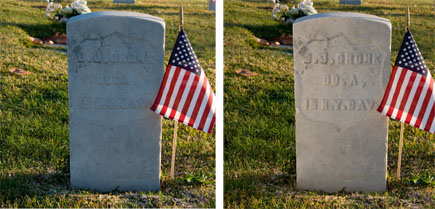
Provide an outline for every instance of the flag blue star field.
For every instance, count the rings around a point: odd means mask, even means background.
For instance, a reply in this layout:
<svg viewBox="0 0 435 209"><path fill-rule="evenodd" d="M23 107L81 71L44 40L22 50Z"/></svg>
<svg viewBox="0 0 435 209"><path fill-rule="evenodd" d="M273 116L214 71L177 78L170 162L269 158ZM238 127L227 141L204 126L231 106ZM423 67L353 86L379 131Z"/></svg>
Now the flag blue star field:
<svg viewBox="0 0 435 209"><path fill-rule="evenodd" d="M405 35L398 55L383 99L377 110L381 113L392 118L432 133L435 133L435 104L434 81L427 67L410 31L408 30Z"/></svg>
<svg viewBox="0 0 435 209"><path fill-rule="evenodd" d="M182 29L179 33L166 70L158 95L151 109L157 113L166 117L203 131L211 133L215 123L215 112L214 93L201 67L188 39Z"/></svg>

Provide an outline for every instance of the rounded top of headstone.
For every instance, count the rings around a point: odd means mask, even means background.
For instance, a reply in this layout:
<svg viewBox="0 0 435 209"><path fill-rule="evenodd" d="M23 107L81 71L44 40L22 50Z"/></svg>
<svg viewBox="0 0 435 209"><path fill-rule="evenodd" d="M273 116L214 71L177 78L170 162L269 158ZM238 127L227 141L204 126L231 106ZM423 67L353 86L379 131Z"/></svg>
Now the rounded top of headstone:
<svg viewBox="0 0 435 209"><path fill-rule="evenodd" d="M130 18L143 19L161 24L164 24L164 20L161 18L157 17L147 14L133 12L119 11L104 11L102 12L94 12L86 14L75 16L71 18L68 20L68 24L83 20L94 18L113 17L125 17Z"/></svg>
<svg viewBox="0 0 435 209"><path fill-rule="evenodd" d="M381 23L390 24L390 20L373 15L366 14L360 13L340 12L334 12L330 13L322 13L314 15L311 15L300 18L297 19L294 24L300 23L300 22L312 20L322 18L356 18L379 22Z"/></svg>

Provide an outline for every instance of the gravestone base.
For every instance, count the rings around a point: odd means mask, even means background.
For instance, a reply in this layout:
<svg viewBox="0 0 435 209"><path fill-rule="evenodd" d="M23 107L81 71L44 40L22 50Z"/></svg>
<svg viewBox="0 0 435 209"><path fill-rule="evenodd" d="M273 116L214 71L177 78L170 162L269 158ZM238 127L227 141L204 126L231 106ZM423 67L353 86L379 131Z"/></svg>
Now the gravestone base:
<svg viewBox="0 0 435 209"><path fill-rule="evenodd" d="M150 109L157 95L163 77L164 61L164 47L165 27L163 19L148 15L130 12L113 12L97 12L76 16L70 19L67 24L68 44L68 74L70 149L70 175L72 187L82 189L93 189L104 192L109 192L114 190L127 191L155 191L160 189L161 134L161 116L156 114Z"/></svg>
<svg viewBox="0 0 435 209"><path fill-rule="evenodd" d="M381 101L389 79L390 71L390 61L391 25L390 21L376 16L354 13L323 13L299 18L293 23L296 124L296 146L297 188L305 190L321 190L327 192L352 191L373 192L381 192L386 190L387 164L387 150L388 118L380 114L376 110Z"/></svg>
<svg viewBox="0 0 435 209"><path fill-rule="evenodd" d="M371 124L360 124L357 131L350 129L341 131L331 130L330 124L322 124L298 118L296 135L305 135L305 138L298 138L297 143L297 188L301 190L319 190L332 193L340 191L357 192L383 192L386 188L386 160L387 142L380 139L386 139L386 135L388 127L385 117L380 117L376 118L383 123L376 123L381 126L375 126ZM316 126L316 132L312 130L313 126ZM373 133L368 138L366 133ZM303 125L307 123L310 125Z"/></svg>

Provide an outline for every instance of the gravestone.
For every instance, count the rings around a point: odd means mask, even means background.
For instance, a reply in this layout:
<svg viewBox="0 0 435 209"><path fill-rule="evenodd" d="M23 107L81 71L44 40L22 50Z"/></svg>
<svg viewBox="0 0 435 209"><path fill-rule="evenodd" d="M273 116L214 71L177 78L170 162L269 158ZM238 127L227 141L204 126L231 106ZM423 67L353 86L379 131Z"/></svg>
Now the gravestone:
<svg viewBox="0 0 435 209"><path fill-rule="evenodd" d="M164 41L165 27L164 20L150 15L128 12L114 12L98 12L81 15L72 18L67 22L68 46L69 116L70 134L70 160L71 184L74 188L93 189L106 192L118 189L122 191L127 190L146 190L155 191L160 189L161 117L150 110L158 91L163 78L164 60Z"/></svg>
<svg viewBox="0 0 435 209"><path fill-rule="evenodd" d="M338 3L342 4L346 4L357 5L361 5L362 1L363 0L340 0L340 2Z"/></svg>
<svg viewBox="0 0 435 209"><path fill-rule="evenodd" d="M390 74L390 59L391 25L390 21L376 16L356 13L323 13L297 19L293 26L294 50L295 97L296 107L296 142L297 188L307 190L322 190L328 192L337 192L343 189L347 191L382 191L386 190L387 160L387 142L388 118L380 114L376 110L382 99Z"/></svg>
<svg viewBox="0 0 435 209"><path fill-rule="evenodd" d="M131 4L135 4L135 0L113 0L113 3L118 3Z"/></svg>
<svg viewBox="0 0 435 209"><path fill-rule="evenodd" d="M216 0L209 0L209 11L216 11Z"/></svg>

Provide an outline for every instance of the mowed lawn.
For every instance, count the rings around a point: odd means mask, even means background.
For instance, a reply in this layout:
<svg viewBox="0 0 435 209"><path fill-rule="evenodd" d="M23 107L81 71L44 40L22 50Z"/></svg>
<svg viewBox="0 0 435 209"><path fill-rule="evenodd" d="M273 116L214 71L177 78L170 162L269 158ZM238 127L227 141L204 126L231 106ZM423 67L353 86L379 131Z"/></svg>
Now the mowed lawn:
<svg viewBox="0 0 435 209"><path fill-rule="evenodd" d="M296 190L295 108L294 97L293 58L289 51L260 45L256 42L255 37L269 40L282 34L291 32L291 27L272 19L271 9L272 4L265 1L245 1L225 0L224 13L224 58L225 124L224 128L225 158L225 206L229 208L314 208L337 207L365 208L370 207L400 207L435 208L435 135L406 125L402 159L402 179L399 181L395 179L400 128L400 122L390 120L388 139L388 190L384 193L345 193L333 194ZM319 13L332 12L355 12L371 14L389 19L392 23L392 53L391 66L393 65L405 32L406 18L406 8L409 4L411 12L411 30L423 56L433 76L435 75L435 16L433 0L363 0L362 6L340 5L338 0L314 0L314 6ZM246 69L259 74L250 78L234 72L239 69ZM301 0L290 0L290 8Z"/></svg>
<svg viewBox="0 0 435 209"><path fill-rule="evenodd" d="M110 193L100 193L90 190L73 190L69 184L69 147L67 58L65 49L33 45L26 36L43 38L66 30L45 17L45 10L36 7L47 5L38 1L0 0L0 152L0 207L181 207L215 207L215 141L214 134L208 134L183 125L179 125L176 164L176 179L169 179L172 140L174 121L163 119L161 181L161 191L154 193L114 191ZM208 11L208 0L136 0L136 5L114 4L112 0L89 0L88 5L92 11L115 10L130 11L150 14L164 19L166 23L166 36L165 59L167 63L178 32L179 14L179 5L184 4L184 28L204 70L214 88L215 74L215 13ZM13 66L33 73L24 77L8 73Z"/></svg>

